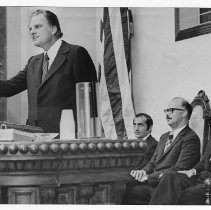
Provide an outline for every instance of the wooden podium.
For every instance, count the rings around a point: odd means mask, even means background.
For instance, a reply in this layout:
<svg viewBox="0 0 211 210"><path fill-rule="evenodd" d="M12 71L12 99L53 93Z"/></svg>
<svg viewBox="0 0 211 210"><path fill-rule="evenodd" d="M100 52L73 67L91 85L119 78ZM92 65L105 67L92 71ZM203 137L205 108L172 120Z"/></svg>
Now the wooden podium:
<svg viewBox="0 0 211 210"><path fill-rule="evenodd" d="M131 180L129 173L138 158L143 158L146 147L145 143L134 140L117 140L119 141L100 139L78 139L69 141L59 140L54 140L46 142L42 141L38 141L0 142L0 173L1 203L18 204L109 204L120 204L121 198L125 191L126 183Z"/></svg>

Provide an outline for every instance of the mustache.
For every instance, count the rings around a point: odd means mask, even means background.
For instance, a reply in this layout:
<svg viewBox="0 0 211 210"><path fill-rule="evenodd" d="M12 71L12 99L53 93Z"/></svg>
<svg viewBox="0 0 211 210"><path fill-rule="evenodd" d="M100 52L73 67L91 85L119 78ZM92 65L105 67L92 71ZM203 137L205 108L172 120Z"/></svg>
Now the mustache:
<svg viewBox="0 0 211 210"><path fill-rule="evenodd" d="M168 120L173 119L167 116L166 119Z"/></svg>

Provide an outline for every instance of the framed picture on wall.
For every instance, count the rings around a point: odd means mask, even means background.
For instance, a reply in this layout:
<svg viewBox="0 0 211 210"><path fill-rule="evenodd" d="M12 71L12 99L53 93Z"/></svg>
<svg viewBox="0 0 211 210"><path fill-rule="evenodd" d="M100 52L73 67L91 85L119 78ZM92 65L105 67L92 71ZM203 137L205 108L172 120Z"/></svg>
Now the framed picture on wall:
<svg viewBox="0 0 211 210"><path fill-rule="evenodd" d="M210 33L211 31L211 8L175 8L175 41L178 41L198 36Z"/></svg>

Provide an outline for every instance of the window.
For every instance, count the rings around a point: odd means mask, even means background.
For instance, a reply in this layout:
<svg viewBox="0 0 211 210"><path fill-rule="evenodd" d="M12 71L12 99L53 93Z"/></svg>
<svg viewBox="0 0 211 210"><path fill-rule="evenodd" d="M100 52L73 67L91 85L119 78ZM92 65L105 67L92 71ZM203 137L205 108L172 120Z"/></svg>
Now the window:
<svg viewBox="0 0 211 210"><path fill-rule="evenodd" d="M210 33L211 33L211 8L175 8L175 41L183 40L186 39L205 34Z"/></svg>

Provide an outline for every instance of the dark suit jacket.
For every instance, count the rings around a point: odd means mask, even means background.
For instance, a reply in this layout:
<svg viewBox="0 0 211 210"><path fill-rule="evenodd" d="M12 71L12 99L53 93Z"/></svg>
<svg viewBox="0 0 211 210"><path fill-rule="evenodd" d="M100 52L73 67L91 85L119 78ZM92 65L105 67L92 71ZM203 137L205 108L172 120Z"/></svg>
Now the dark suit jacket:
<svg viewBox="0 0 211 210"><path fill-rule="evenodd" d="M136 163L135 164L133 169L135 170L136 168L137 170L141 169L149 162L153 155L155 151L157 144L158 143L154 137L152 137L151 133L146 140L145 142L147 143L147 148L145 153L144 158L142 158L138 159Z"/></svg>
<svg viewBox="0 0 211 210"><path fill-rule="evenodd" d="M46 132L59 132L59 126L62 109L73 109L74 116L76 121L76 83L81 82L96 81L96 73L94 65L87 51L83 47L69 44L63 41L62 44L46 76L45 80L41 85L42 66L44 55L43 53L30 58L27 65L25 66L24 70L20 71L17 75L9 80L4 81L0 81L0 97L9 97L19 93L27 89L28 93L28 124L39 126Z"/></svg>
<svg viewBox="0 0 211 210"><path fill-rule="evenodd" d="M159 175L166 172L171 171L186 170L190 169L199 161L200 157L200 141L198 137L194 131L188 126L186 126L177 136L174 140L170 147L169 147L165 153L164 152L165 143L166 143L169 133L169 132L162 135L158 144L155 152L151 160L150 161L143 169L147 172L148 176L148 181L152 183L157 183L159 180Z"/></svg>

